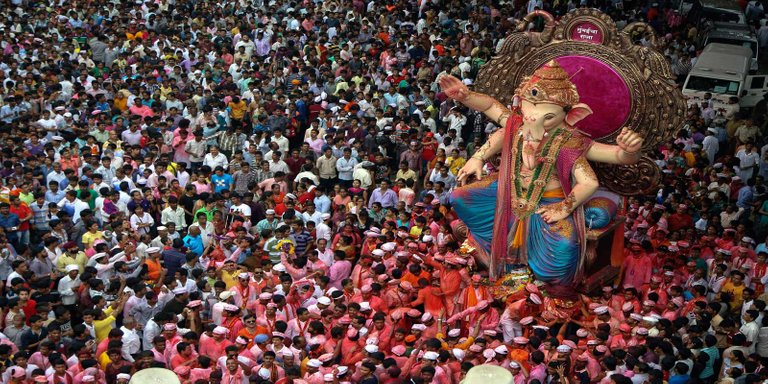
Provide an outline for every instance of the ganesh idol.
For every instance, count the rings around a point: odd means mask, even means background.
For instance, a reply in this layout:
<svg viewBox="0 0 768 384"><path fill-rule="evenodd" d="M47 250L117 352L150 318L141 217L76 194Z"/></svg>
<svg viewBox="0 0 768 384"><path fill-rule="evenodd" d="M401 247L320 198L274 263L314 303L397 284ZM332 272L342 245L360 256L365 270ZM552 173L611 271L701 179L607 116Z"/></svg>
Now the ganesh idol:
<svg viewBox="0 0 768 384"><path fill-rule="evenodd" d="M564 69L554 59L538 69L516 89L511 110L487 95L471 91L457 78L447 75L439 78L439 84L447 96L470 108L481 112L504 128L495 132L457 174L462 186L454 190L451 197L454 208L471 233L468 240L477 249L476 257L488 266L492 280L501 277L517 265L527 265L536 279L552 291L569 292L582 277L584 248L586 244L583 205L598 188L599 182L588 161L627 165L639 161L643 139L629 128L623 128L616 139L616 146L596 142L574 127L578 122L593 113L589 106L579 102L579 93ZM483 177L483 168L488 159L500 153L499 172ZM478 181L464 185L471 177Z"/></svg>

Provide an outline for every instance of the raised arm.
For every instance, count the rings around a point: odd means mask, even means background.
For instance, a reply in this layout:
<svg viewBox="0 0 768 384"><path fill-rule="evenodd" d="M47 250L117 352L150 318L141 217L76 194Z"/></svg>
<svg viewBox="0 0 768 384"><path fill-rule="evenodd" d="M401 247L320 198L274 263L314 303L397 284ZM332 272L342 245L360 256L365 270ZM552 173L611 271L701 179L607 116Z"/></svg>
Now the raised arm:
<svg viewBox="0 0 768 384"><path fill-rule="evenodd" d="M438 81L441 88L447 96L474 110L481 112L489 119L503 127L511 111L498 101L491 97L481 93L470 91L466 85L462 81L455 77L449 75L445 75L440 77Z"/></svg>
<svg viewBox="0 0 768 384"><path fill-rule="evenodd" d="M625 127L616 139L617 145L612 145L594 142L586 154L587 159L592 161L613 164L627 165L636 163L640 159L643 140L637 133Z"/></svg>
<svg viewBox="0 0 768 384"><path fill-rule="evenodd" d="M504 128L511 111L498 101L487 95L471 91L468 88L461 80L449 75L440 77L439 82L440 86L446 94L449 97L472 109L483 113L488 119L493 121L502 128L491 135L486 143L480 148L475 153L467 162L458 173L457 178L458 182L463 182L470 176L474 176L479 180L482 176L482 168L486 160L502 151L503 147Z"/></svg>

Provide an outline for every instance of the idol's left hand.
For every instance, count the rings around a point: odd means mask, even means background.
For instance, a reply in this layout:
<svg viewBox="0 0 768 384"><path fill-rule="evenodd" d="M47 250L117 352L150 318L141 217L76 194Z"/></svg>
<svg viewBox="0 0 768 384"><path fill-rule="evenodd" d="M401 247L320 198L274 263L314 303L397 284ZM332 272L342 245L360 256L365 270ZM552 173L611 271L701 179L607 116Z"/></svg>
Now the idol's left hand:
<svg viewBox="0 0 768 384"><path fill-rule="evenodd" d="M561 203L557 203L538 208L536 212L538 214L542 217L547 224L552 224L558 221L562 220L566 218L570 215L570 211Z"/></svg>
<svg viewBox="0 0 768 384"><path fill-rule="evenodd" d="M633 131L628 127L624 127L621 131L616 140L616 144L625 152L631 154L637 153L641 150L643 143L643 138L637 133Z"/></svg>

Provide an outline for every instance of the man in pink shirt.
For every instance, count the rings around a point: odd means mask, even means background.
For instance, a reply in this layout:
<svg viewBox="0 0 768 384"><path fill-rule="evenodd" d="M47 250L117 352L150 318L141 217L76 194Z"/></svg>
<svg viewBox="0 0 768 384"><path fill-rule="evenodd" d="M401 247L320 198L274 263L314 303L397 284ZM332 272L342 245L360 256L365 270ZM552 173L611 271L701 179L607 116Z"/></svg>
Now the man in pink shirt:
<svg viewBox="0 0 768 384"><path fill-rule="evenodd" d="M310 320L310 315L309 311L305 308L301 307L296 310L297 317L288 321L288 325L287 329L285 333L287 338L292 339L296 336L301 336L308 340L310 337L308 331Z"/></svg>
<svg viewBox="0 0 768 384"><path fill-rule="evenodd" d="M621 269L622 283L624 285L629 285L633 287L640 288L650 280L652 273L652 264L651 260L643 250L641 246L637 244L632 244L630 253L625 259Z"/></svg>
<svg viewBox="0 0 768 384"><path fill-rule="evenodd" d="M334 262L329 269L329 273L328 275L330 280L328 286L331 288L342 289L342 281L351 275L352 265L349 261L345 259L345 253L338 250L334 252Z"/></svg>
<svg viewBox="0 0 768 384"><path fill-rule="evenodd" d="M208 357L215 361L217 361L220 357L225 355L225 348L230 345L232 345L232 342L225 338L228 332L227 328L219 326L213 330L213 338L204 338L201 337L199 342L200 354Z"/></svg>

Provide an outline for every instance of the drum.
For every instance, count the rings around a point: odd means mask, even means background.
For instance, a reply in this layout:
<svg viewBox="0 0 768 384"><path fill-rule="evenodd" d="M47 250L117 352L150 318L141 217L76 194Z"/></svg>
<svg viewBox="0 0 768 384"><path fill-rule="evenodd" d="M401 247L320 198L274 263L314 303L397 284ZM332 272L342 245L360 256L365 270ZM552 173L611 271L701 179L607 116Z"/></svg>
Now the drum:
<svg viewBox="0 0 768 384"><path fill-rule="evenodd" d="M162 368L149 368L138 371L131 378L129 384L180 384L181 382L177 375L173 371Z"/></svg>

